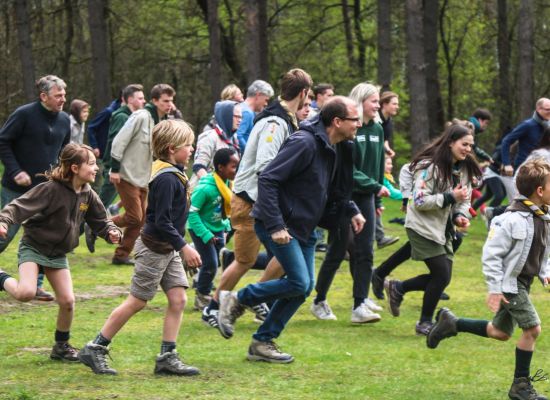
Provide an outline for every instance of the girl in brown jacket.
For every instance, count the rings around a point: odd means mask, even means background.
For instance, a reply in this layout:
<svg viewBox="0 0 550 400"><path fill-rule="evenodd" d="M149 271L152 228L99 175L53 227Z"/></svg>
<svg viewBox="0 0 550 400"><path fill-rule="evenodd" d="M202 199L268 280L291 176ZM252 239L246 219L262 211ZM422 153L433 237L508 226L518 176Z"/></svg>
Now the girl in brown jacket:
<svg viewBox="0 0 550 400"><path fill-rule="evenodd" d="M0 237L6 236L9 225L23 223L24 233L18 248L19 282L0 269L0 290L4 290L17 300L24 302L33 300L36 289L36 282L39 271L44 272L54 291L59 307L55 337L56 342L49 357L56 360L77 361L77 350L68 343L74 308L74 296L70 271L66 254L78 246L80 224L85 221L94 231L111 243L117 243L120 239L121 234L119 229L107 219L105 210L98 196L90 187L90 183L94 182L98 168L94 154L89 146L72 143L66 146L61 153L58 166L45 174L48 181L37 186L7 205L0 213Z"/></svg>

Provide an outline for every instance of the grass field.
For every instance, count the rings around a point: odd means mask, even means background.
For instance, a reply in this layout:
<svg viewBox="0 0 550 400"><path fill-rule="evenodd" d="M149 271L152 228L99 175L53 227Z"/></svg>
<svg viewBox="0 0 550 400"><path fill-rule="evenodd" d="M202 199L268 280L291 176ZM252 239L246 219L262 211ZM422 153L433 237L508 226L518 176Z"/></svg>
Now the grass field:
<svg viewBox="0 0 550 400"><path fill-rule="evenodd" d="M218 332L200 323L200 314L192 310L193 291L189 291L189 301L177 347L185 360L201 369L201 375L193 378L158 378L153 375L154 359L159 350L165 297L160 292L146 309L129 322L112 343L112 366L120 372L117 376L97 376L81 364L66 364L49 360L57 310L55 304L17 304L0 292L0 399L284 399L501 399L506 398L514 367L514 343L519 333L508 344L462 334L441 344L437 350L427 350L424 337L414 336L414 326L420 312L421 294L409 294L402 307L401 317L395 319L386 310L378 324L355 326L350 325L351 283L347 262L344 262L329 293L329 300L338 321L317 321L309 312L311 297L293 319L277 342L284 350L293 354L297 360L291 365L274 365L248 362L245 357L250 338L257 326L248 313L238 321L235 336L230 340L223 339ZM99 242L96 254L90 255L83 244L69 256L77 301L71 342L78 348L94 337L113 308L124 299L132 271L131 267L114 267L109 262L114 248ZM456 257L452 284L446 289L452 299L444 303L459 315L487 319L492 316L485 305L486 289L481 272L480 255L486 231L482 220L475 220ZM543 329L533 361L533 368L549 368L550 342ZM544 324L550 312L547 292L536 282L531 294ZM400 243L375 253L376 266L403 243L406 237L403 227L385 222L387 233L401 236ZM0 267L16 273L16 242L0 258ZM408 262L394 272L397 278L406 278L425 270L424 264ZM397 202L385 201L387 209L383 220L399 215ZM243 283L255 281L260 274L253 270ZM550 393L549 384L537 383L538 391ZM317 266L323 254L317 253Z"/></svg>

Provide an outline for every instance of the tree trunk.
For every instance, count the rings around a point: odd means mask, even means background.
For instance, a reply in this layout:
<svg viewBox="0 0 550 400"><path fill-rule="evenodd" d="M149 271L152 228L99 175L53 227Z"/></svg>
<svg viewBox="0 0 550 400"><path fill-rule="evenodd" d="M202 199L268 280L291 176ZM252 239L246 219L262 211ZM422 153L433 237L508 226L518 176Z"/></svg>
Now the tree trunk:
<svg viewBox="0 0 550 400"><path fill-rule="evenodd" d="M413 155L417 153L429 140L428 129L426 80L426 72L424 54L422 8L422 0L406 0L406 33L407 55L407 77L410 96L410 137Z"/></svg>
<svg viewBox="0 0 550 400"><path fill-rule="evenodd" d="M259 59L260 63L259 78L268 82L269 78L269 48L268 25L268 19L267 0L258 0L258 11L259 33L259 51L260 55Z"/></svg>
<svg viewBox="0 0 550 400"><path fill-rule="evenodd" d="M508 21L507 0L498 0L498 32L497 45L499 69L499 87L498 91L499 95L499 133L502 134L509 130L512 125L511 113L512 107L510 92L510 56L511 52L508 28Z"/></svg>
<svg viewBox="0 0 550 400"><path fill-rule="evenodd" d="M534 82L533 78L534 74L534 0L521 0L519 12L518 35L519 57L519 65L518 69L519 75L519 102L520 118L523 119L532 115L534 104Z"/></svg>
<svg viewBox="0 0 550 400"><path fill-rule="evenodd" d="M94 80L94 85L95 97L93 103L95 110L101 110L112 101L109 56L107 43L108 42L106 22L107 12L107 0L88 0L88 22L90 34L92 57L92 68Z"/></svg>
<svg viewBox="0 0 550 400"><path fill-rule="evenodd" d="M353 49L353 39L351 26L351 22L349 14L349 7L348 0L342 0L341 3L342 9L342 13L346 43L346 48L348 63L350 70L355 67L355 61Z"/></svg>
<svg viewBox="0 0 550 400"><path fill-rule="evenodd" d="M62 76L67 77L69 72L69 68L70 60L72 53L72 45L74 36L73 15L73 7L72 0L65 0L66 26L65 31L66 29L65 45L63 58L62 63Z"/></svg>
<svg viewBox="0 0 550 400"><path fill-rule="evenodd" d="M366 55L366 41L363 36L361 25L362 24L361 9L361 0L354 0L354 26L357 43L358 51L358 58L357 62L358 72L358 76L364 76L365 71Z"/></svg>
<svg viewBox="0 0 550 400"><path fill-rule="evenodd" d="M209 41L210 57L209 78L211 85L211 100L213 105L220 97L220 93L222 89L221 76L221 51L220 30L218 18L218 12L219 0L208 0L208 6L207 11L208 21Z"/></svg>
<svg viewBox="0 0 550 400"><path fill-rule="evenodd" d="M34 63L32 51L32 43L30 26L26 0L18 0L14 2L15 8L17 33L19 45L19 54L22 68L23 82L23 87L26 100L30 102L36 99Z"/></svg>
<svg viewBox="0 0 550 400"><path fill-rule="evenodd" d="M438 23L439 9L438 0L425 0L424 4L423 23L424 43L425 47L426 77L427 105L428 109L429 129L429 137L434 138L442 132L444 125L444 113L438 75Z"/></svg>
<svg viewBox="0 0 550 400"><path fill-rule="evenodd" d="M246 33L245 42L247 50L247 74L248 84L260 77L260 47L259 42L260 38L259 29L260 31L259 22L259 9L258 0L244 0L244 5L246 20L245 26L246 28Z"/></svg>
<svg viewBox="0 0 550 400"><path fill-rule="evenodd" d="M391 0L378 0L377 4L378 4L377 10L378 14L377 27L377 46L378 50L377 69L377 74L378 84L382 86L381 92L390 90L390 88L392 77L392 69L391 58L392 54L391 37Z"/></svg>

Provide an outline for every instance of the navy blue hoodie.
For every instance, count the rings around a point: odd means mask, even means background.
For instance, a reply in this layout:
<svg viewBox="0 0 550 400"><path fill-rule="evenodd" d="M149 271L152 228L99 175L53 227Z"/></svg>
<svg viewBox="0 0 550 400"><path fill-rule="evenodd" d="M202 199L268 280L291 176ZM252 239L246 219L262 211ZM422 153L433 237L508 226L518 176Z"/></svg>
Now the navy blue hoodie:
<svg viewBox="0 0 550 400"><path fill-rule="evenodd" d="M270 234L286 228L293 237L303 243L307 242L322 216L327 200L334 167L336 159L336 153L334 148L330 143L323 123L317 117L312 120L302 122L299 130L290 136L283 144L278 154L268 165L259 176L258 185L258 196L251 215L262 223Z"/></svg>

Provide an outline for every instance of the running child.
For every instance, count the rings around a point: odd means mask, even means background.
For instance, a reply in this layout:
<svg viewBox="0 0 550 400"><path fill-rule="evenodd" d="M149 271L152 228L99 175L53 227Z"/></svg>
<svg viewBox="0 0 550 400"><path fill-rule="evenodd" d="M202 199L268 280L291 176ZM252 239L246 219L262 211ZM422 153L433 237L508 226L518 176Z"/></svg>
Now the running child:
<svg viewBox="0 0 550 400"><path fill-rule="evenodd" d="M58 166L45 173L48 181L38 185L10 203L0 212L0 237L5 238L10 225L23 223L24 233L21 239L18 251L19 281L0 269L0 290L4 290L15 299L24 302L30 301L35 297L38 272L44 272L53 289L59 307L55 335L55 343L50 355L50 359L77 362L77 350L69 343L71 326L74 313L75 299L69 265L66 255L78 246L81 225L84 221L99 235L111 243L119 243L121 231L111 222L107 220L106 211L96 193L91 189L90 184L94 182L98 168L92 149L88 146L74 143L65 146L61 153Z"/></svg>
<svg viewBox="0 0 550 400"><path fill-rule="evenodd" d="M548 263L550 236L548 205L550 201L550 165L543 159L535 159L527 162L519 168L516 179L516 185L520 195L514 200L505 213L494 218L482 254L483 271L488 288L487 304L490 310L496 313L491 321L458 318L447 308L440 309L436 317L436 323L427 338L427 347L435 349L441 340L454 336L459 332L466 332L483 337L505 341L511 338L516 324L523 330L517 343L515 351L515 368L513 382L508 394L510 399L521 400L543 400L548 398L538 394L530 382L546 379L540 370L530 379L530 367L536 341L541 331L541 322L536 310L530 299L529 294L534 278L538 277L545 286L550 281L550 269Z"/></svg>
<svg viewBox="0 0 550 400"><path fill-rule="evenodd" d="M181 250L186 263L191 267L198 267L201 263L200 255L184 239L189 200L188 180L184 170L193 150L194 135L192 129L182 120L164 120L155 126L152 133L152 147L154 155L157 159L153 164L149 190L145 224L135 247L135 267L128 298L112 312L96 338L85 346L78 354L79 360L97 374L116 374L116 370L109 367L105 357L109 354L108 346L114 337L133 315L142 310L155 295L159 284L165 293L168 301L163 327L162 343L159 354L156 359L154 374L177 375L199 375L199 369L182 363L176 350L176 343L187 298L185 290L188 284L180 255Z"/></svg>

